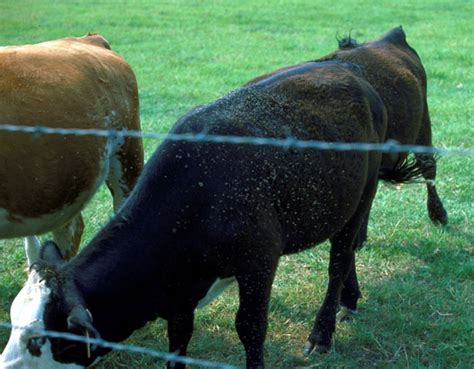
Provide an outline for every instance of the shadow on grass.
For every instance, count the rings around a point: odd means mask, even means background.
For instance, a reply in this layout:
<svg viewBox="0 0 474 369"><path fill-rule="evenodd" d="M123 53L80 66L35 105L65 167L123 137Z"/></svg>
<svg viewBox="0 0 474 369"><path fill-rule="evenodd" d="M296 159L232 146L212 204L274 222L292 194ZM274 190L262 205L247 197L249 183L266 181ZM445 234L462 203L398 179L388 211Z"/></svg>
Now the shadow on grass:
<svg viewBox="0 0 474 369"><path fill-rule="evenodd" d="M439 228L440 230L445 232L451 235L456 236L462 237L469 241L472 245L474 242L474 233L472 229L472 228L461 229L460 225L454 224L449 224L447 225Z"/></svg>
<svg viewBox="0 0 474 369"><path fill-rule="evenodd" d="M358 254L362 267L358 268L363 297L359 304L359 315L353 320L337 324L333 347L329 355L313 355L306 359L301 354L303 345L315 319L315 315L325 294L316 293L299 297L298 305L290 303L291 287L286 287L287 291L277 291L272 298L270 317L273 327L266 344L268 354L267 361L272 368L359 367L454 367L463 368L473 357L469 349L470 331L469 325L474 313L473 305L474 287L472 281L472 269L467 268L467 261L473 250L462 246L449 246L445 248L428 240L421 240L413 247L390 244L385 246L392 252L369 266L370 244L367 251L361 250ZM326 284L325 275L320 275L321 284ZM281 331L282 326L290 331ZM286 336L286 343L281 337Z"/></svg>

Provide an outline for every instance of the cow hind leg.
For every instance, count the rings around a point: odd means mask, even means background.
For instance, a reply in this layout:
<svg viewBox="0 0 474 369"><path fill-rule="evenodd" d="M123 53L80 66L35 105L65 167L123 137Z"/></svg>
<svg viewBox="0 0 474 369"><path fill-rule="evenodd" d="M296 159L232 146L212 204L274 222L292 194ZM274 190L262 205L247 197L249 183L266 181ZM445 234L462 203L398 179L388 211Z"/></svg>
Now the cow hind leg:
<svg viewBox="0 0 474 369"><path fill-rule="evenodd" d="M143 167L143 156L142 141L137 138L125 138L123 143L117 151L115 151L111 157L109 167L109 172L106 179L106 183L112 195L114 211L117 212L126 197L130 194Z"/></svg>
<svg viewBox="0 0 474 369"><path fill-rule="evenodd" d="M357 278L355 262L355 253L351 265L350 270L346 279L344 283L340 298L340 308L336 316L337 321L343 321L351 318L357 314L357 301L361 298L361 294Z"/></svg>
<svg viewBox="0 0 474 369"><path fill-rule="evenodd" d="M342 296L344 296L342 301L346 308L355 310L357 301L360 295L355 266L355 256L354 249L359 239L359 235L369 212L377 187L377 178L372 178L366 185L362 198L356 211L350 220L345 224L343 228L330 239L331 243L329 269L328 267L329 280L326 295L323 303L317 315L312 329L304 348L304 354L308 355L315 350L319 353L324 353L328 351L331 345L332 336L336 325L336 315ZM344 287L347 287L343 295L342 292Z"/></svg>
<svg viewBox="0 0 474 369"><path fill-rule="evenodd" d="M112 196L113 200L113 207L115 212L117 212L126 197L129 193L131 189L127 185L127 183L124 179L124 168L121 161L119 156L116 154L111 158L110 163L109 173L106 179L106 183L109 190Z"/></svg>
<svg viewBox="0 0 474 369"><path fill-rule="evenodd" d="M54 241L58 246L62 254L65 259L69 259L76 255L79 249L81 239L84 228L84 223L83 218L81 213L78 213L74 218L63 226L52 231Z"/></svg>
<svg viewBox="0 0 474 369"><path fill-rule="evenodd" d="M355 253L351 265L350 270L342 288L340 300L340 309L337 315L337 321L342 321L350 318L357 314L357 302L362 297L359 286L357 277L355 259ZM353 250L356 251L361 248L363 244L367 239L367 234L370 208L365 215L354 242Z"/></svg>
<svg viewBox="0 0 474 369"><path fill-rule="evenodd" d="M347 277L354 257L354 252L352 248L352 241L347 237L356 237L358 229L353 224L341 232L335 235L331 240L331 245L329 269L329 281L325 298L323 303L318 313L312 330L304 347L304 354L309 355L314 349L319 353L324 353L329 350L333 333L335 330L337 307L338 309L343 284Z"/></svg>

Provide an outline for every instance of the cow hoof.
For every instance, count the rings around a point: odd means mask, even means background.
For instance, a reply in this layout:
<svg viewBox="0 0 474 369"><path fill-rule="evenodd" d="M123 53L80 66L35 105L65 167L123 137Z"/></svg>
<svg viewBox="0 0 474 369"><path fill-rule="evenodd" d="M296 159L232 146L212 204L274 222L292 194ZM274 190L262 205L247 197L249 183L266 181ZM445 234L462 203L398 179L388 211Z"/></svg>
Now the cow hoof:
<svg viewBox="0 0 474 369"><path fill-rule="evenodd" d="M438 225L447 225L448 221L448 217L447 212L444 208L442 204L439 200L437 201L429 199L427 204L429 217L433 224Z"/></svg>
<svg viewBox="0 0 474 369"><path fill-rule="evenodd" d="M315 344L314 344L308 340L305 344L303 352L305 356L309 356L313 351L315 347Z"/></svg>
<svg viewBox="0 0 474 369"><path fill-rule="evenodd" d="M448 221L448 218L447 213L445 209L441 209L441 210L434 212L435 211L430 211L429 216L431 220L434 225L440 225L444 226L447 225Z"/></svg>
<svg viewBox="0 0 474 369"><path fill-rule="evenodd" d="M320 354L324 354L328 352L329 352L330 346L331 345L317 345L316 349L315 351Z"/></svg>
<svg viewBox="0 0 474 369"><path fill-rule="evenodd" d="M320 344L316 345L317 344L310 342L309 340L305 343L304 350L304 356L308 356L314 352L316 352L319 354L323 354L328 352L330 348L330 345L324 345Z"/></svg>
<svg viewBox="0 0 474 369"><path fill-rule="evenodd" d="M339 322L341 322L352 319L352 318L358 314L357 311L358 310L353 310L348 308L344 306L341 306L340 309L336 315L336 320Z"/></svg>

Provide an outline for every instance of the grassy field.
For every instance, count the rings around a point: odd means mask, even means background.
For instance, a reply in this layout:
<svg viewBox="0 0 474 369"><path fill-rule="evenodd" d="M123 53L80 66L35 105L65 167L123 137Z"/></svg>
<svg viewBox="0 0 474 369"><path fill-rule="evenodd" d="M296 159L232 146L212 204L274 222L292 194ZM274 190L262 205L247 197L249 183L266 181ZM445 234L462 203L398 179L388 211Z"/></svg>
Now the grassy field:
<svg viewBox="0 0 474 369"><path fill-rule="evenodd" d="M343 35L350 32L359 42L376 38L394 26L403 25L410 43L419 53L427 70L434 141L435 146L474 147L473 120L474 67L474 7L472 1L377 1L336 1L184 1L0 1L0 45L31 43L90 32L99 32L109 40L113 49L125 57L134 68L139 82L143 131L166 132L175 120L195 105L213 100L254 77L279 67L322 56L336 48L336 34ZM331 353L302 358L302 349L317 309L322 301L327 281L328 245L324 244L309 251L282 259L273 290L266 347L267 368L373 367L378 368L474 368L474 212L473 157L446 156L439 160L438 189L449 214L449 225L443 229L432 226L426 214L424 185L399 187L380 186L371 217L368 243L358 254L357 263L363 295L356 320L339 324ZM189 349L190 356L242 365L245 361L244 353L234 328L234 317L238 304L236 289L231 288L218 300L197 314L195 333ZM9 321L9 306L25 280L25 259L22 240L0 241L0 321ZM111 215L111 202L106 190L102 188L84 213L87 224L85 243ZM112 352L95 368L154 368L164 366L160 361L144 356ZM156 321L134 334L127 342L167 351L166 322ZM154 151L159 142L150 139L146 143L146 158ZM0 329L0 350L5 346L9 332Z"/></svg>

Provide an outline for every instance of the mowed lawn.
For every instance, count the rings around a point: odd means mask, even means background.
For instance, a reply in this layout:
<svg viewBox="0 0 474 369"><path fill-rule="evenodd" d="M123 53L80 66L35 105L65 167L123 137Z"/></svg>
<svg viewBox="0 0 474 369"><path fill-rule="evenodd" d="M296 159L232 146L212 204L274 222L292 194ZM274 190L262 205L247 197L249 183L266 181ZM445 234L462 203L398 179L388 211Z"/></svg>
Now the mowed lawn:
<svg viewBox="0 0 474 369"><path fill-rule="evenodd" d="M336 36L349 33L360 42L378 37L394 26L403 25L409 42L419 53L427 70L434 145L441 147L474 147L473 114L474 4L470 1L377 1L302 1L91 1L0 1L0 45L32 43L90 32L99 32L109 40L113 49L125 57L136 71L140 92L143 131L166 132L179 117L195 105L211 101L256 76L280 67L320 57L336 48ZM282 258L272 292L266 348L267 368L371 367L376 368L474 368L474 184L474 161L472 157L446 156L439 159L437 187L449 214L449 225L444 228L435 227L429 221L425 207L426 193L423 183L398 187L381 185L371 215L368 242L356 257L363 297L356 320L338 324L331 352L325 356L313 355L308 358L302 356L303 346L323 298L327 282L328 245L324 244L300 254ZM245 355L234 328L234 318L238 304L236 287L230 289L211 305L197 313L194 334L189 351L190 356L244 366ZM0 321L9 321L9 306L26 278L23 240L0 241ZM111 216L111 200L103 187L84 212L87 224L84 245ZM126 343L167 351L166 322L158 320L137 331ZM95 368L162 368L164 363L146 356L124 353L111 353ZM148 139L145 143L147 159L160 142ZM10 332L0 329L0 351L6 343Z"/></svg>

